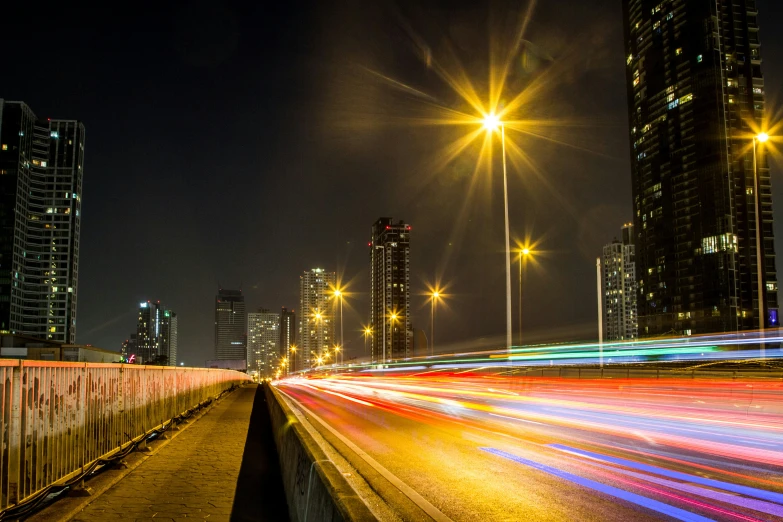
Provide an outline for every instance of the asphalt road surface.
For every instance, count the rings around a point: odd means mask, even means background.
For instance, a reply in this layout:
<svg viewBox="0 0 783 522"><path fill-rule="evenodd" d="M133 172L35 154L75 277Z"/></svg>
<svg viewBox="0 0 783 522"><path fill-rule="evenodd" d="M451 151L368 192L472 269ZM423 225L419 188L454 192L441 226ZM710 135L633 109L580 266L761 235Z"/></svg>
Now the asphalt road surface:
<svg viewBox="0 0 783 522"><path fill-rule="evenodd" d="M401 519L422 519L426 510L436 519L474 522L496 520L559 520L633 521L652 520L783 520L783 381L762 381L664 379L600 380L515 378L430 372L425 374L391 377L363 375L280 381L278 387L359 471L372 468L368 482L384 481L374 471L383 470L396 488L386 483L386 491L393 490L402 500L389 499Z"/></svg>

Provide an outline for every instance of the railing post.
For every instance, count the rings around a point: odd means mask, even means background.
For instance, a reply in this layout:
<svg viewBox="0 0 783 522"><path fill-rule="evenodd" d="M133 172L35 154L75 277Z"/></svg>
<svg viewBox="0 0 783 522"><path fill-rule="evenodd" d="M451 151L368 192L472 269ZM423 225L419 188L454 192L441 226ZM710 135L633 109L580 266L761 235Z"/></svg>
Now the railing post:
<svg viewBox="0 0 783 522"><path fill-rule="evenodd" d="M7 502L9 506L18 503L20 499L19 495L21 475L20 474L20 468L22 447L21 434L21 404L25 397L24 387L22 383L22 368L23 362L20 360L18 365L13 368L12 373L11 400L11 414L10 414L8 435L9 441L8 478L8 497Z"/></svg>

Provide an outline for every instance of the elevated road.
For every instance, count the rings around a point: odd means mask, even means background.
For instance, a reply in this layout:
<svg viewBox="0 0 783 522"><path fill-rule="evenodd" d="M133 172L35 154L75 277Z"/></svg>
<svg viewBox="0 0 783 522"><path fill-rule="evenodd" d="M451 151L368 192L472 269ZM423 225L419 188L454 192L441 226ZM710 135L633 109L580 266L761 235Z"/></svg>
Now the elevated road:
<svg viewBox="0 0 783 522"><path fill-rule="evenodd" d="M507 520L783 520L783 382L779 379L613 379L511 378L495 375L424 373L399 377L361 375L280 381L276 389L360 472L375 491L395 491L397 495L384 495L389 508L403 519L427 518L464 521Z"/></svg>

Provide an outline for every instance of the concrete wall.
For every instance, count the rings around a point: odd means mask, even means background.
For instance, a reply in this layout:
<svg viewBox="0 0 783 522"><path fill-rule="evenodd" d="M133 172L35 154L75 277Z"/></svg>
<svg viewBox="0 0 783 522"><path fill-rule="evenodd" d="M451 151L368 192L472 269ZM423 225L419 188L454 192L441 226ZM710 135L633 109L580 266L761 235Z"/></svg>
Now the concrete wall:
<svg viewBox="0 0 783 522"><path fill-rule="evenodd" d="M325 521L372 521L377 520L364 503L298 420L276 391L270 386L265 384L264 389L271 418L275 441L278 452L285 493L291 519L294 522Z"/></svg>

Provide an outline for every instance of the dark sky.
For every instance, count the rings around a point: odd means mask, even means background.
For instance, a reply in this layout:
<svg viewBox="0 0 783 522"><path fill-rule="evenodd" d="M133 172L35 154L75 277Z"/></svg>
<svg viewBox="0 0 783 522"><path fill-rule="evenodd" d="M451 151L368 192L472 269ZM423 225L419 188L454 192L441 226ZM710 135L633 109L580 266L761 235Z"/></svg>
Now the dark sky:
<svg viewBox="0 0 783 522"><path fill-rule="evenodd" d="M412 224L412 273L415 294L438 277L449 286L448 309L440 309L435 330L441 348L504 333L502 188L497 173L471 184L477 146L442 166L443 150L465 130L416 123L437 113L431 103L462 110L467 108L422 59L424 49L455 73L455 58L485 93L490 39L503 48L526 6L524 2L380 2L246 3L195 2L178 4L118 4L84 9L60 2L60 8L4 7L0 97L27 102L39 117L82 119L87 129L79 289L77 341L116 350L134 328L138 301L157 298L179 313L179 350L187 365L200 365L213 354L213 301L218 285L245 290L248 308L298 307L299 272L316 266L339 271L349 284L345 328L348 354L362 355L362 340L357 331L369 314L368 244L370 225L379 215L403 219ZM525 35L525 59L516 56L509 81L509 96L545 77L546 81L529 109L532 116L560 124L542 127L541 134L564 144L509 133L509 139L528 153L532 164L509 164L512 236L540 239L540 264L529 268L525 294L526 339L595 338L595 258L631 216L623 46L620 0L548 0L537 5ZM766 86L769 106L779 107L783 76L783 9L779 2L759 0ZM428 329L429 311L425 296L414 296L414 326ZM781 162L773 162L774 198L782 202ZM379 74L427 94L427 98L381 78ZM776 205L776 223L783 223L783 205Z"/></svg>

